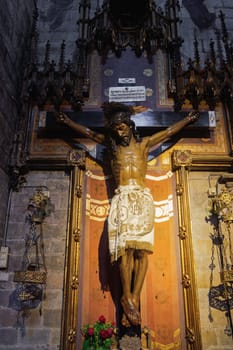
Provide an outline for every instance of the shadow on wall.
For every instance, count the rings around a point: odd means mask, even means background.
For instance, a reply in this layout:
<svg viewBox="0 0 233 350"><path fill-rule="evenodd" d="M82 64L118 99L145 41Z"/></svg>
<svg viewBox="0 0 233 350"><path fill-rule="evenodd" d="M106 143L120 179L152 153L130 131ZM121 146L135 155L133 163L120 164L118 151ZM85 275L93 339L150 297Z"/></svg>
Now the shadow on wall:
<svg viewBox="0 0 233 350"><path fill-rule="evenodd" d="M71 11L74 1L75 0L59 0L59 2L56 0L50 0L50 4L47 10L41 10L40 15L42 21L44 22L48 22L49 24L49 30L51 31L55 31L59 29L63 24L66 20L66 14L70 9ZM78 3L77 6L78 8Z"/></svg>
<svg viewBox="0 0 233 350"><path fill-rule="evenodd" d="M59 2L56 0L50 0L50 4L47 10L43 11L43 9L40 14L41 19L45 22L49 22L49 30L54 31L58 30L63 24L66 20L66 13L72 9L73 5L78 5L76 1L72 0L59 0ZM206 29L212 26L215 20L216 16L214 13L210 13L204 3L204 0L183 0L182 3L188 12L194 24L201 30ZM158 6L162 5L163 1L158 1Z"/></svg>
<svg viewBox="0 0 233 350"><path fill-rule="evenodd" d="M192 20L195 25L201 30L203 30L208 28L212 26L216 18L216 16L214 13L210 13L207 8L205 4L203 4L204 0L183 0L182 3L183 5L189 13Z"/></svg>

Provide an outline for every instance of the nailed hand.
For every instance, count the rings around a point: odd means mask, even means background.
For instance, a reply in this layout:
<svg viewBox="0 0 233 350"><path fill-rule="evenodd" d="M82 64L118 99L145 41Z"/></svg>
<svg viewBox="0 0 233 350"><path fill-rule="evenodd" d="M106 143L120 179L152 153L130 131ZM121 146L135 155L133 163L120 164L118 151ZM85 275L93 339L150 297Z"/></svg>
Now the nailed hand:
<svg viewBox="0 0 233 350"><path fill-rule="evenodd" d="M56 114L56 118L57 122L65 124L67 123L68 117L62 112L60 112Z"/></svg>
<svg viewBox="0 0 233 350"><path fill-rule="evenodd" d="M191 111L188 115L188 117L187 118L191 121L189 122L193 122L197 120L198 120L200 115L198 111Z"/></svg>

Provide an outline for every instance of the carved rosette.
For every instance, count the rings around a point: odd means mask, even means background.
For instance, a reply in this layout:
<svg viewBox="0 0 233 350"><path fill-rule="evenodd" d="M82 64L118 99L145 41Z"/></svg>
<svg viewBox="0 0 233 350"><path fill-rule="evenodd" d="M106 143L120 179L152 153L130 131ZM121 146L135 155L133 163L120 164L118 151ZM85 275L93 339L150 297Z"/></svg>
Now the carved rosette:
<svg viewBox="0 0 233 350"><path fill-rule="evenodd" d="M195 341L195 339L194 330L188 327L186 329L186 338L189 344L193 344Z"/></svg>
<svg viewBox="0 0 233 350"><path fill-rule="evenodd" d="M81 232L79 228L76 228L73 232L73 237L75 242L79 243L80 241Z"/></svg>
<svg viewBox="0 0 233 350"><path fill-rule="evenodd" d="M181 240L182 238L182 240L186 238L187 236L187 231L185 226L180 226L179 229L179 236Z"/></svg>
<svg viewBox="0 0 233 350"><path fill-rule="evenodd" d="M74 329L70 329L68 333L68 342L70 343L74 343L76 340L76 330Z"/></svg>
<svg viewBox="0 0 233 350"><path fill-rule="evenodd" d="M176 192L178 196L182 196L183 194L184 189L182 184L177 184L176 188Z"/></svg>
<svg viewBox="0 0 233 350"><path fill-rule="evenodd" d="M82 169L85 169L86 154L84 150L74 150L74 149L70 151L67 158L67 161L69 165L77 166Z"/></svg>
<svg viewBox="0 0 233 350"><path fill-rule="evenodd" d="M79 285L79 280L78 276L74 276L72 277L71 286L72 289L77 289Z"/></svg>
<svg viewBox="0 0 233 350"><path fill-rule="evenodd" d="M76 188L76 196L79 198L83 197L82 196L82 186L80 185L79 184Z"/></svg>
<svg viewBox="0 0 233 350"><path fill-rule="evenodd" d="M181 167L185 167L187 168L191 166L192 164L192 154L190 150L175 150L172 155L172 160L173 168L176 169L180 168Z"/></svg>
<svg viewBox="0 0 233 350"><path fill-rule="evenodd" d="M182 279L182 283L183 287L187 289L188 288L191 286L191 282L190 278L188 274L184 274Z"/></svg>

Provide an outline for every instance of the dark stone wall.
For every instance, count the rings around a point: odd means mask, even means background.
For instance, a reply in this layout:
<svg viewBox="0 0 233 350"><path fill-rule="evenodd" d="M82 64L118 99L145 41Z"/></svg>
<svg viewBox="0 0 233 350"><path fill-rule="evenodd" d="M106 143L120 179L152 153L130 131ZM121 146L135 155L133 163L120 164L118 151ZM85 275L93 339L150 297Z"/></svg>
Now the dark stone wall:
<svg viewBox="0 0 233 350"><path fill-rule="evenodd" d="M79 0L62 0L58 1L54 0L46 1L48 0L38 0L38 29L39 33L38 48L38 60L41 65L44 60L46 42L49 40L51 45L50 54L50 59L55 60L55 62L58 62L60 55L60 50L63 39L66 45L65 52L65 60L74 60L74 56L76 51L76 41L78 37L78 29L77 22L79 14Z"/></svg>
<svg viewBox="0 0 233 350"><path fill-rule="evenodd" d="M12 196L8 226L6 243L10 251L7 271L4 270L0 271L0 350L60 350L61 323L65 257L66 241L67 214L69 191L69 176L62 171L32 171L26 175L26 184L17 192L13 192ZM47 271L47 276L46 287L44 284L42 299L41 303L34 308L27 308L25 315L19 304L19 292L24 284L14 282L14 272L22 269L26 249L25 240L28 235L28 231L25 222L29 202L38 186L48 191L52 206L52 212L43 220L42 234L39 227L36 228L36 234L43 235L44 251L44 260ZM35 258L35 250L26 255L30 258ZM41 253L39 259L41 265L43 261ZM43 287L39 284L33 284L37 287Z"/></svg>
<svg viewBox="0 0 233 350"><path fill-rule="evenodd" d="M32 20L32 14L35 8L35 0L19 1L21 0L9 0L7 1L1 1L0 22L0 77L1 81L0 88L0 172L0 240L3 234L6 212L8 192L8 164L12 145L13 137L17 127L19 115L20 98L20 93L25 57L30 37L30 31Z"/></svg>
<svg viewBox="0 0 233 350"><path fill-rule="evenodd" d="M199 49L202 61L204 62L209 50L209 43L210 39L216 40L215 30L221 27L218 16L221 9L225 15L225 22L229 33L229 37L233 38L233 4L232 0L180 0L180 11L179 16L182 21L180 28L180 34L184 41L181 49L183 58L183 63L186 64L189 57L193 58L194 46L193 48L194 33L199 41ZM76 48L76 41L78 37L78 29L77 22L79 14L79 0L62 0L58 1L54 0L38 0L38 4L39 16L38 20L39 38L39 62L43 62L45 50L45 45L48 39L51 44L51 58L57 62L59 61L60 49L63 39L66 43L65 60L74 59ZM91 0L91 6L90 17L94 15L97 0ZM165 0L156 0L157 6L164 8ZM100 0L98 4L102 5L103 0Z"/></svg>

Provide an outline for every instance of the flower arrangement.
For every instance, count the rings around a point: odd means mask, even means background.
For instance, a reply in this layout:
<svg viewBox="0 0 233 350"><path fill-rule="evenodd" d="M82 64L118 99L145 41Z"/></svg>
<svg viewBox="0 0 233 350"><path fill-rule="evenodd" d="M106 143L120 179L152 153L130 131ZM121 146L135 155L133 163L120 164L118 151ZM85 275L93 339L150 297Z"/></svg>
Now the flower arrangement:
<svg viewBox="0 0 233 350"><path fill-rule="evenodd" d="M84 337L83 350L105 350L110 349L113 342L113 338L115 337L116 333L115 323L108 322L107 323L105 318L102 314L97 321L93 324L88 324L82 327L81 332Z"/></svg>

